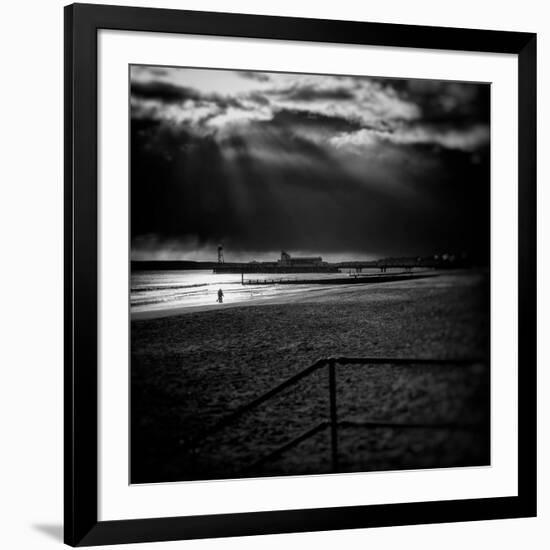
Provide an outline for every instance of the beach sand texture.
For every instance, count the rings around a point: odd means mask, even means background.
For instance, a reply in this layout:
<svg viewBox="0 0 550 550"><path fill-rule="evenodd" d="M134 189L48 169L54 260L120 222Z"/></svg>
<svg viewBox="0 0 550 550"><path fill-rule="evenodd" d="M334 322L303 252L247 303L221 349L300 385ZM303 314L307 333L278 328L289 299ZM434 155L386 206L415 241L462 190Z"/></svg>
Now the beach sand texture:
<svg viewBox="0 0 550 550"><path fill-rule="evenodd" d="M325 289L286 301L188 312L161 318L131 321L131 483L285 475L323 474L331 471L330 430L326 430L260 466L253 466L258 459L329 417L328 369L321 369L201 443L193 454L188 451L188 444L225 416L324 356L354 356L456 358L489 357L489 289L487 273L466 271L409 281ZM340 366L337 370L338 419L355 421L376 420L407 422L456 422L484 426L483 430L464 430L340 427L339 432L339 472L483 465L489 464L489 374L488 363L461 367L381 365L366 367Z"/></svg>

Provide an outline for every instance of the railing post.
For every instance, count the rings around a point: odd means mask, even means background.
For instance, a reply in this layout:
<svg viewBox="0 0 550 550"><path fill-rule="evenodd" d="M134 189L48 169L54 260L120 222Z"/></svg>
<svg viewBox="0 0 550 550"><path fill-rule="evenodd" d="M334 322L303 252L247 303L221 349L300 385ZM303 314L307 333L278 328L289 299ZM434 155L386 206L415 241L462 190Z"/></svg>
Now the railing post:
<svg viewBox="0 0 550 550"><path fill-rule="evenodd" d="M336 387L336 368L335 364L336 362L334 358L330 358L328 363L329 377L329 388L330 410L331 443L332 470L335 474L338 470L338 435L337 430L338 426L337 421Z"/></svg>

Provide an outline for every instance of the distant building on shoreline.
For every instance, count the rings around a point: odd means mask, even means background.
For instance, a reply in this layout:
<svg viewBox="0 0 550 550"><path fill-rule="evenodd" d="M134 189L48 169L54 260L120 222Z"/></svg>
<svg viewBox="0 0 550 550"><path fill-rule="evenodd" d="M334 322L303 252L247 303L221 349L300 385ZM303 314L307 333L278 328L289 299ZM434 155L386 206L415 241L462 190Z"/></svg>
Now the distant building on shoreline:
<svg viewBox="0 0 550 550"><path fill-rule="evenodd" d="M281 260L278 260L278 264L282 267L318 267L328 265L327 262L323 262L322 257L291 257L291 255L284 251L281 251Z"/></svg>
<svg viewBox="0 0 550 550"><path fill-rule="evenodd" d="M339 271L338 267L331 265L323 260L321 256L309 257L294 257L282 250L280 259L270 262L259 262L255 261L245 262L235 262L220 264L220 263L213 268L214 273L324 273L329 272L333 273Z"/></svg>

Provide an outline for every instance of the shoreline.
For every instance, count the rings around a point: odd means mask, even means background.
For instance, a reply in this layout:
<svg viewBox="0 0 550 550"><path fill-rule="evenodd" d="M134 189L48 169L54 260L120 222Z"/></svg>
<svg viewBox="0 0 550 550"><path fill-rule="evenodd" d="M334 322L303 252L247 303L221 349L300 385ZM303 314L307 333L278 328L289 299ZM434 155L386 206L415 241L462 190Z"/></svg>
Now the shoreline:
<svg viewBox="0 0 550 550"><path fill-rule="evenodd" d="M416 273L405 275L401 273L394 275L364 275L363 280L350 278L350 280L340 278L330 282L325 280L317 281L309 281L284 285L293 288L282 296L261 296L233 302L227 301L222 304L217 303L186 306L158 307L160 308L141 311L130 311L131 321L140 321L216 310L220 311L232 308L268 305L282 305L290 303L304 303L337 294L357 291L363 285L368 285L372 288L378 288L379 285L390 286L395 283L405 283L430 278L438 278L445 275L455 275L456 272L444 272L437 271L432 273ZM307 288L297 288L301 285L307 285Z"/></svg>

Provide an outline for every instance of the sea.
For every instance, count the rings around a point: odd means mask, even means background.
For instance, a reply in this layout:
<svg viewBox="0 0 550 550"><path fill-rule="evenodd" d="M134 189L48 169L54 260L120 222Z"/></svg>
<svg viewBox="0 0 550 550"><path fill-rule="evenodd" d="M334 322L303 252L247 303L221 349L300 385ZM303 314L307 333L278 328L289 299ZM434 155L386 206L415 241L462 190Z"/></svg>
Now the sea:
<svg viewBox="0 0 550 550"><path fill-rule="evenodd" d="M341 274L335 273L258 273L244 274L242 281L240 273L232 274L228 273L216 274L209 270L162 270L157 271L132 271L131 278L130 304L132 313L149 312L174 308L181 308L211 305L216 305L218 298L218 289L223 290L223 303L243 303L247 301L272 298L282 296L289 297L295 294L318 290L320 286L310 283L316 279L328 279L347 275L353 277L354 273L349 270L341 270ZM277 280L308 280L309 284L278 284ZM362 274L379 274L379 269L364 269Z"/></svg>

